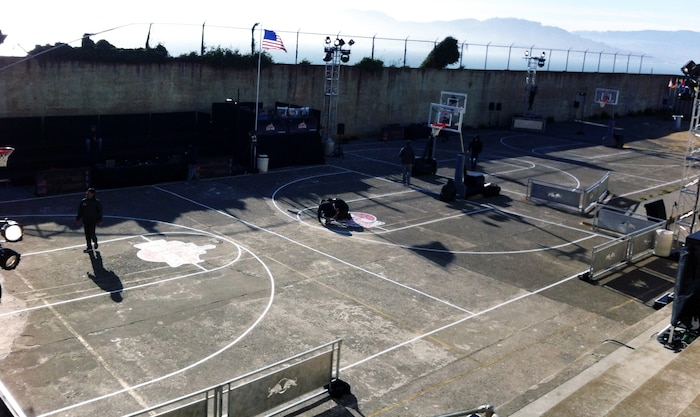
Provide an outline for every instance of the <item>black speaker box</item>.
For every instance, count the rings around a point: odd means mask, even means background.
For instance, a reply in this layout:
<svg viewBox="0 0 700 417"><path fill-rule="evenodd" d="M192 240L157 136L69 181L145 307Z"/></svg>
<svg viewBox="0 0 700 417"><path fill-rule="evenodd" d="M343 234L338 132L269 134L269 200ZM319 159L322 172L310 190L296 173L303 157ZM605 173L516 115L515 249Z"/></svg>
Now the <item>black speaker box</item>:
<svg viewBox="0 0 700 417"><path fill-rule="evenodd" d="M647 213L648 220L652 221L657 220L666 220L667 216L665 206L663 200L657 200L652 202L645 204L646 213Z"/></svg>
<svg viewBox="0 0 700 417"><path fill-rule="evenodd" d="M464 183L466 187L472 188L476 188L480 189L484 187L485 182L484 175L479 173L473 173L471 172L466 174L464 178Z"/></svg>
<svg viewBox="0 0 700 417"><path fill-rule="evenodd" d="M695 232L687 237L685 246L680 255L677 274L674 291L674 297L671 324L675 326L696 330L700 327L700 232Z"/></svg>

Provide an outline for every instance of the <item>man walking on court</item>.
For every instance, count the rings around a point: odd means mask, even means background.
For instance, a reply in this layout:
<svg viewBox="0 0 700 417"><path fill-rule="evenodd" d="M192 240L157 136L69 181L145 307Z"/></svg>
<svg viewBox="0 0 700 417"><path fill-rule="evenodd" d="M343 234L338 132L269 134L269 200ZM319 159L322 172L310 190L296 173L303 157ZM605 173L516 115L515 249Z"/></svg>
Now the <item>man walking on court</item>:
<svg viewBox="0 0 700 417"><path fill-rule="evenodd" d="M76 223L79 224L82 220L87 247L84 251L85 254L93 250L93 242L95 251L98 247L98 242L96 234L96 226L101 225L103 212L100 200L95 197L96 190L93 188L88 188L86 195L81 201L78 209L78 213L76 219Z"/></svg>
<svg viewBox="0 0 700 417"><path fill-rule="evenodd" d="M404 185L410 185L411 175L412 170L415 162L415 153L412 147L410 139L408 140L405 146L401 148L399 154L402 164L402 181Z"/></svg>
<svg viewBox="0 0 700 417"><path fill-rule="evenodd" d="M474 170L476 169L479 155L483 149L483 144L480 139L479 135L475 135L472 141L468 144L468 149L470 156L471 169Z"/></svg>

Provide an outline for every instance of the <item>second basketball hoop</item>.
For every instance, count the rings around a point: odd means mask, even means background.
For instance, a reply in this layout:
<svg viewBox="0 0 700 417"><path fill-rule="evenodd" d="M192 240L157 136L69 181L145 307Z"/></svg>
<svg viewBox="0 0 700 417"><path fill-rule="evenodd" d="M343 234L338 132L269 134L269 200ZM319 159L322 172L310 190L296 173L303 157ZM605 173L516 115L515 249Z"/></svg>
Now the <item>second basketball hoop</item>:
<svg viewBox="0 0 700 417"><path fill-rule="evenodd" d="M0 167L7 167L8 161L10 156L13 152L15 149L11 147L0 147Z"/></svg>
<svg viewBox="0 0 700 417"><path fill-rule="evenodd" d="M596 88L594 98L594 102L599 104L601 109L608 105L617 105L619 97L619 90L614 89L602 88Z"/></svg>

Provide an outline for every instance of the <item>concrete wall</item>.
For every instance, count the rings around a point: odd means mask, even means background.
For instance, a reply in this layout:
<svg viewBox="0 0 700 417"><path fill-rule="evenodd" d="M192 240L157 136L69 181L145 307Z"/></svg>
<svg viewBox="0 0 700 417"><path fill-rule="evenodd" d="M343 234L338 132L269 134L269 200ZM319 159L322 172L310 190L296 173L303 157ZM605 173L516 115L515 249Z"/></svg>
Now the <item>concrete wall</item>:
<svg viewBox="0 0 700 417"><path fill-rule="evenodd" d="M257 70L224 69L188 63L146 64L120 64L73 62L44 62L28 60L19 63L13 58L0 58L0 117L113 114L184 111L211 112L211 104L229 98L255 102L257 93ZM526 71L434 70L407 68L386 68L377 73L370 73L357 68L343 66L340 75L337 122L346 124L345 134L349 136L379 135L383 124L427 123L430 103L439 100L441 90L468 93L467 111L464 122L467 127L509 126L513 115L527 110ZM619 115L663 108L668 95L668 75L605 73L572 73L539 71L537 75L539 92L535 100L534 113L558 121L593 117L601 112L600 107L591 101L596 87L620 89L620 103L614 110ZM308 106L319 109L323 108L325 67L318 65L279 65L263 68L260 74L259 100L266 108L278 101ZM577 92L588 91L586 100L578 110L574 108ZM501 103L501 111L489 111L489 102Z"/></svg>

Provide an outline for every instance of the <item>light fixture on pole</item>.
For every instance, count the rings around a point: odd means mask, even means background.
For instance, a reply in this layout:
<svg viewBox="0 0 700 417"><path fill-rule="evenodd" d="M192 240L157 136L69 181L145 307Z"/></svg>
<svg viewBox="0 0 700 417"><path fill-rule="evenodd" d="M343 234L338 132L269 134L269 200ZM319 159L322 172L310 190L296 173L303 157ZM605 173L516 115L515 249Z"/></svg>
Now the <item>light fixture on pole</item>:
<svg viewBox="0 0 700 417"><path fill-rule="evenodd" d="M350 49L355 42L351 39L347 43L341 38L337 37L333 40L330 36L326 36L324 44L325 79L324 90L324 103L321 123L326 142L326 148L325 152L326 156L336 155L338 153L332 129L336 127L337 113L337 101L339 89L340 71L340 64L349 62L351 50Z"/></svg>

